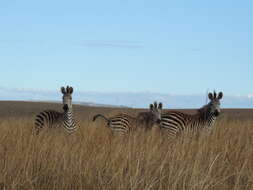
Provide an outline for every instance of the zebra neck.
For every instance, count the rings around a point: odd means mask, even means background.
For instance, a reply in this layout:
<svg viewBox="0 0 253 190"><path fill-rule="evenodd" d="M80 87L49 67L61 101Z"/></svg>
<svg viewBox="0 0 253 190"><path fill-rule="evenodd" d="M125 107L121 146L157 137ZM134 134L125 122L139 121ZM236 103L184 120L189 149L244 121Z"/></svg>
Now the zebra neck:
<svg viewBox="0 0 253 190"><path fill-rule="evenodd" d="M217 118L214 114L210 113L206 113L206 114L203 118L203 114L201 117L199 114L199 120L202 124L203 122L203 127L212 127L215 122L216 118Z"/></svg>
<svg viewBox="0 0 253 190"><path fill-rule="evenodd" d="M69 124L73 124L74 122L73 114L73 110L71 109L69 109L65 111L64 114L64 122L67 122Z"/></svg>
<svg viewBox="0 0 253 190"><path fill-rule="evenodd" d="M65 130L69 133L70 133L74 132L77 128L76 124L73 117L73 113L72 109L69 109L65 111L63 117L63 126Z"/></svg>

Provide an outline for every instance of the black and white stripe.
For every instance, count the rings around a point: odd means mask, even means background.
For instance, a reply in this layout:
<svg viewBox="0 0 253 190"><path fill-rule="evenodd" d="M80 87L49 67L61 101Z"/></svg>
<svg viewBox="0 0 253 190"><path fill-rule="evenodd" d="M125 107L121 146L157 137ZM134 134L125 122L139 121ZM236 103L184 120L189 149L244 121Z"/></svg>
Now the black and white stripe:
<svg viewBox="0 0 253 190"><path fill-rule="evenodd" d="M124 134L128 133L134 129L135 118L127 114L119 114L108 118L101 114L98 114L93 117L93 121L95 121L97 118L102 117L107 123L107 127L111 129L113 133L117 133Z"/></svg>
<svg viewBox="0 0 253 190"><path fill-rule="evenodd" d="M158 124L159 126L161 119L161 115L162 105L160 102L158 107L156 101L154 104L150 104L150 108L149 112L142 112L137 115L137 117L133 117L127 114L119 114L112 117L108 118L101 114L98 114L93 117L93 121L100 117L107 121L107 126L111 129L113 133L118 133L125 134L130 132L131 131L135 130L140 127L141 128L148 129L152 128L153 125Z"/></svg>
<svg viewBox="0 0 253 190"><path fill-rule="evenodd" d="M72 98L73 88L68 86L66 88L62 87L61 90L63 94L63 112L59 112L54 110L47 110L43 111L36 116L35 123L36 134L38 134L42 128L56 128L61 127L65 129L68 133L70 133L74 132L77 128L74 118L73 110L72 105Z"/></svg>
<svg viewBox="0 0 253 190"><path fill-rule="evenodd" d="M208 104L199 109L197 114L193 115L186 114L181 112L174 111L170 111L164 114L162 114L162 117L160 127L163 130L167 131L167 132L170 137L174 137L178 135L182 132L184 131L188 132L192 132L197 131L201 129L206 129L210 130L213 126L217 117L219 116L220 112L220 100L224 94L221 92L217 95L215 91L212 95L210 92L208 96L210 100Z"/></svg>

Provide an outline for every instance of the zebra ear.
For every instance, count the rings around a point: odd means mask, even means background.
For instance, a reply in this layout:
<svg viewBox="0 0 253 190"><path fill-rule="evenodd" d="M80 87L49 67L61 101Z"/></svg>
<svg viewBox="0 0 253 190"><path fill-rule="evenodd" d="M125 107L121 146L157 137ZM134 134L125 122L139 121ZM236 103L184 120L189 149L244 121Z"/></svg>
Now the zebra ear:
<svg viewBox="0 0 253 190"><path fill-rule="evenodd" d="M64 94L66 94L66 91L64 87L61 87L61 92Z"/></svg>
<svg viewBox="0 0 253 190"><path fill-rule="evenodd" d="M213 99L216 99L217 97L217 95L215 91L214 91L213 95Z"/></svg>
<svg viewBox="0 0 253 190"><path fill-rule="evenodd" d="M154 102L154 109L157 109L157 102Z"/></svg>
<svg viewBox="0 0 253 190"><path fill-rule="evenodd" d="M221 92L219 92L218 97L218 99L222 99L223 95L223 93Z"/></svg>
<svg viewBox="0 0 253 190"><path fill-rule="evenodd" d="M162 109L162 105L163 106L161 102L160 102L158 106L158 109Z"/></svg>
<svg viewBox="0 0 253 190"><path fill-rule="evenodd" d="M73 92L73 87L70 87L69 89L69 93L72 94Z"/></svg>
<svg viewBox="0 0 253 190"><path fill-rule="evenodd" d="M154 107L153 104L150 104L150 110L153 110Z"/></svg>
<svg viewBox="0 0 253 190"><path fill-rule="evenodd" d="M214 94L210 93L209 92L208 97L210 100L213 100L213 95Z"/></svg>

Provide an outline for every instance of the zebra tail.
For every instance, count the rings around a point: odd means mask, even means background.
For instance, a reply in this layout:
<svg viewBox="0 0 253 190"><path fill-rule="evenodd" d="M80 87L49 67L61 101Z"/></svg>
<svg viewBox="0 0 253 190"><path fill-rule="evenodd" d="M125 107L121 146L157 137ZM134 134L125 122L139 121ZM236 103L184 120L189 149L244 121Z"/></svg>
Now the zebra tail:
<svg viewBox="0 0 253 190"><path fill-rule="evenodd" d="M109 124L110 120L108 118L101 114L98 114L93 117L93 122L99 117L101 117L107 121Z"/></svg>

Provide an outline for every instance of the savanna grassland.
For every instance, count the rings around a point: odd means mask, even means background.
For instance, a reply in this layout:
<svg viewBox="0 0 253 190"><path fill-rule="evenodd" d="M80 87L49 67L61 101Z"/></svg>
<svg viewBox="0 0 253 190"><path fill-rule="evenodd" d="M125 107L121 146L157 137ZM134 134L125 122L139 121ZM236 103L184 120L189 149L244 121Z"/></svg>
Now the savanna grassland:
<svg viewBox="0 0 253 190"><path fill-rule="evenodd" d="M157 190L161 189L180 190L206 190L210 189L219 190L253 190L253 110L224 110L217 122L212 133L208 136L204 135L182 137L172 141L168 140L165 135L160 134L159 130L153 130L145 133L140 131L132 134L128 137L114 137L105 126L105 122L99 120L95 123L92 122L92 116L97 113L102 113L109 116L122 111L135 115L140 110L128 109L96 108L80 106L74 106L75 115L80 128L76 133L69 135L60 130L46 130L36 137L33 132L33 123L36 113L45 109L51 109L62 110L62 104L21 102L0 102L0 189L55 189L59 190L82 189L131 189L135 190L152 189ZM182 110L186 112L194 113L194 110Z"/></svg>

